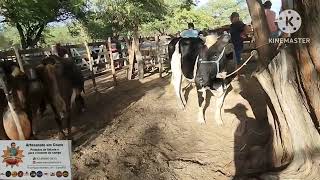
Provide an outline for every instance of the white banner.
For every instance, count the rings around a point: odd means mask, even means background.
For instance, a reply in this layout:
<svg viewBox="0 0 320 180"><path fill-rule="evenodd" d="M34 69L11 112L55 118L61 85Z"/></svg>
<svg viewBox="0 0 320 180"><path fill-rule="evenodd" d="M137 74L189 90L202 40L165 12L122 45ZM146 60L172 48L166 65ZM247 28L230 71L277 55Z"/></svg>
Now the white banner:
<svg viewBox="0 0 320 180"><path fill-rule="evenodd" d="M18 179L23 180L28 179L59 179L63 180L67 179L71 179L71 141L40 140L20 141L0 141L0 179Z"/></svg>

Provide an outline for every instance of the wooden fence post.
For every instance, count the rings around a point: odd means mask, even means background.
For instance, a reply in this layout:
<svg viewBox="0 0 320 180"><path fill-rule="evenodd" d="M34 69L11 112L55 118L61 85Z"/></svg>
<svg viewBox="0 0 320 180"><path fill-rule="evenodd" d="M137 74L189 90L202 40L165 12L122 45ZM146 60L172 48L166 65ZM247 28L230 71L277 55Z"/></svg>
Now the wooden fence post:
<svg viewBox="0 0 320 180"><path fill-rule="evenodd" d="M51 51L52 55L58 55L58 54L57 50L56 45L52 45L51 47Z"/></svg>
<svg viewBox="0 0 320 180"><path fill-rule="evenodd" d="M21 71L24 72L25 72L24 69L21 57L19 51L18 45L15 45L14 48L14 50L16 57L18 63Z"/></svg>
<svg viewBox="0 0 320 180"><path fill-rule="evenodd" d="M87 42L84 42L85 47L86 49L87 55L89 62L90 69L91 73L91 77L95 91L97 91L96 83L95 78L95 74L93 70L93 58L91 56L90 50Z"/></svg>
<svg viewBox="0 0 320 180"><path fill-rule="evenodd" d="M112 75L113 77L115 87L117 84L116 74L115 69L113 55L112 50L112 46L111 39L112 38L108 37L108 44L107 42L108 46L109 52L111 64ZM107 52L108 51L104 51L106 52L106 56L108 55ZM104 47L105 49L105 46Z"/></svg>
<svg viewBox="0 0 320 180"><path fill-rule="evenodd" d="M156 57L159 64L159 77L162 78L163 69L163 65L162 58L160 56L160 41L159 36L157 36L155 37L156 43Z"/></svg>
<svg viewBox="0 0 320 180"><path fill-rule="evenodd" d="M129 37L128 40L128 53L129 63L128 76L128 80L131 80L132 78L134 63L134 59L135 53L133 47L134 47L133 45L135 42L135 38L131 39L133 40L131 42Z"/></svg>

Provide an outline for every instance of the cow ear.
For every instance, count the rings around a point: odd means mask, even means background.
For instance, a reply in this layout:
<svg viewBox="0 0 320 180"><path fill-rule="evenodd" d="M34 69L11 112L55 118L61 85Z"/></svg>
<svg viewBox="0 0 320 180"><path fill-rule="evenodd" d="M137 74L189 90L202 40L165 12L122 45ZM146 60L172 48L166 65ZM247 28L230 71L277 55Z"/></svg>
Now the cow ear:
<svg viewBox="0 0 320 180"><path fill-rule="evenodd" d="M206 39L205 44L208 48L208 49L212 46L217 42L218 38L216 35L210 35L206 36Z"/></svg>

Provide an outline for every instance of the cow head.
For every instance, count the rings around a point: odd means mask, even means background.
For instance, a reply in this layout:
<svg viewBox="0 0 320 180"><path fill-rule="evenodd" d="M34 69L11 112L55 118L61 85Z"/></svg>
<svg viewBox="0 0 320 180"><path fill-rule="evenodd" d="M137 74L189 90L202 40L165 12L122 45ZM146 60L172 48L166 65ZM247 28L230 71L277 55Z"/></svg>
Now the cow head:
<svg viewBox="0 0 320 180"><path fill-rule="evenodd" d="M212 88L213 84L217 79L216 77L219 72L224 68L225 62L226 64L225 59L226 47L230 39L230 35L223 35L219 37L216 36L218 35L207 35L205 44L201 49L199 54L198 59L197 71L195 80L197 85L201 87L198 88L208 88L206 87Z"/></svg>

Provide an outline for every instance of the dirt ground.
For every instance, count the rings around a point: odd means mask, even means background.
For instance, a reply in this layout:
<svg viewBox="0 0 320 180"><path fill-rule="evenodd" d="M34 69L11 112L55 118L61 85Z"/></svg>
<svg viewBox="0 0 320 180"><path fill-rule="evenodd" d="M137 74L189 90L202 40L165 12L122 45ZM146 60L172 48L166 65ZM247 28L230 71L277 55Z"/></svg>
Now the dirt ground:
<svg viewBox="0 0 320 180"><path fill-rule="evenodd" d="M262 149L270 140L271 130L266 120L267 113L265 95L260 86L255 79L250 77L256 63L250 63L245 69L244 76L237 81L232 81L232 87L227 95L223 107L222 115L225 125L217 126L213 118L213 109L210 104L206 111L206 124L202 125L197 123L197 98L195 88L189 95L187 107L184 111L178 108L175 95L170 84L170 75L160 79L158 74L149 75L142 81L137 80L127 81L123 71L118 75L120 80L118 86L113 87L112 77L105 75L97 78L98 92L94 92L90 79L86 83L86 91L85 98L87 105L87 111L80 115L73 115L73 135L74 139L73 146L74 150L72 159L73 167L73 175L75 179L149 180L160 179L168 180L173 179L185 180L192 179L206 180L219 179L232 179L235 174L254 173L260 163L263 170L263 161L272 157ZM50 128L42 129L42 138L56 138L52 134L56 135L57 130L54 121ZM46 121L41 121L43 127L49 127L44 125ZM253 162L253 159L258 159L258 162Z"/></svg>

